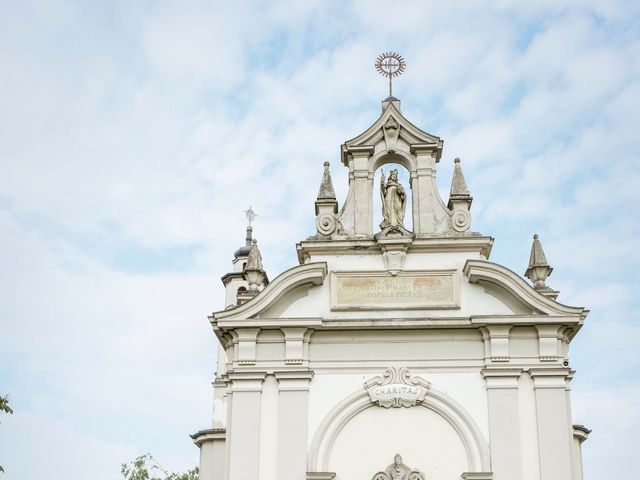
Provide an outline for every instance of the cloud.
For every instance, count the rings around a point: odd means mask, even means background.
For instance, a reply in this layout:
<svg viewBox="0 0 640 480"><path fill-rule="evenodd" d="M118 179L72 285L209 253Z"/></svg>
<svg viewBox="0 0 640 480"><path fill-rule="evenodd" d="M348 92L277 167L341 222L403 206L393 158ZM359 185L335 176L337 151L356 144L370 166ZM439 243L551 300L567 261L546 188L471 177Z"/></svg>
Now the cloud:
<svg viewBox="0 0 640 480"><path fill-rule="evenodd" d="M181 2L85 4L69 1L6 4L0 17L0 59L5 67L0 83L0 187L0 285L4 294L0 305L2 377L19 413L1 426L3 463L16 479L37 477L37 466L27 461L29 445L43 440L37 424L46 425L49 436L61 438L50 460L49 477L85 478L70 467L81 450L97 479L116 476L119 463L148 450L178 469L197 462L197 452L185 435L208 424L216 344L204 315L222 305L220 278L230 267L231 254L245 240L242 210L251 204L258 213L255 230L270 277L296 263L294 242L314 233L313 205L325 160L329 160L339 201L346 196L347 174L339 159L339 144L366 129L378 115L387 84L371 68L379 52L397 48L408 60L408 72L393 83L406 114L414 123L446 140L437 180L446 201L454 156L460 156L473 199L474 229L497 237L492 259L521 272L526 266L532 233L539 232L554 272L548 283L562 291L560 301L592 307L587 323L572 345L575 417L598 426L585 448L587 480L602 468L622 474L633 467L630 456L602 440L598 404L611 398L593 394L606 381L606 394L633 394L637 386L635 345L638 304L633 294L638 262L634 207L638 202L638 105L640 101L637 8L627 2L498 2L489 6L484 2L405 2L390 15L386 2ZM607 416L607 437L628 438L640 422L632 415L628 428ZM618 370L620 357L630 366L621 376L607 379L607 372Z"/></svg>

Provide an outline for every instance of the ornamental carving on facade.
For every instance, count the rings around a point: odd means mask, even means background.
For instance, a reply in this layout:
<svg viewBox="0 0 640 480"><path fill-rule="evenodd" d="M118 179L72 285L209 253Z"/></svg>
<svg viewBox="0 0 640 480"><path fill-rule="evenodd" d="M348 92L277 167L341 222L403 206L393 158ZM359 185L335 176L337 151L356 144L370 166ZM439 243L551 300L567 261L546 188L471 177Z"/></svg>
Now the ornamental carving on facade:
<svg viewBox="0 0 640 480"><path fill-rule="evenodd" d="M402 463L402 457L397 453L394 458L394 462L383 471L376 473L372 478L372 480L425 480L425 475L420 471L411 469L406 465Z"/></svg>
<svg viewBox="0 0 640 480"><path fill-rule="evenodd" d="M392 367L386 369L382 376L377 376L365 382L364 387L366 388L372 402L382 407L388 408L411 407L422 403L427 394L431 383L419 377L411 376L407 368L403 367L399 368Z"/></svg>

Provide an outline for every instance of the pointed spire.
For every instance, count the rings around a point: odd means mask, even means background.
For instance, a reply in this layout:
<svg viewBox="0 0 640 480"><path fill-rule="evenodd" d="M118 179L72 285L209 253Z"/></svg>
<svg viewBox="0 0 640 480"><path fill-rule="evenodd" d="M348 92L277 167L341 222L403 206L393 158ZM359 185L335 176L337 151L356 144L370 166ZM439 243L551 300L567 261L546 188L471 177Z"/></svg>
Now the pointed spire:
<svg viewBox="0 0 640 480"><path fill-rule="evenodd" d="M470 194L460 165L460 159L455 157L454 164L454 169L451 186L450 195L448 202L447 207L452 212L451 223L451 228L458 233L463 233L469 230L471 222L470 210L473 199Z"/></svg>
<svg viewBox="0 0 640 480"><path fill-rule="evenodd" d="M459 158L455 158L454 163L454 171L452 180L450 193L450 197L469 197L470 195L461 167Z"/></svg>
<svg viewBox="0 0 640 480"><path fill-rule="evenodd" d="M330 164L328 161L324 163L324 169L322 178L316 202L315 203L315 208L316 216L322 213L328 213L333 212L334 214L338 212L338 205L329 168Z"/></svg>
<svg viewBox="0 0 640 480"><path fill-rule="evenodd" d="M530 279L535 289L541 293L555 299L559 292L553 290L547 286L545 282L549 275L552 273L553 269L549 264L544 253L538 234L534 234L533 239L528 267L525 273L525 276Z"/></svg>
<svg viewBox="0 0 640 480"><path fill-rule="evenodd" d="M247 264L245 270L258 270L262 271L263 269L262 258L259 249L257 245L257 240L253 238L250 248Z"/></svg>
<svg viewBox="0 0 640 480"><path fill-rule="evenodd" d="M538 234L534 234L530 256L529 265L529 269L539 266L549 267L548 263L541 244Z"/></svg>
<svg viewBox="0 0 640 480"><path fill-rule="evenodd" d="M317 198L318 201L325 200L335 200L336 198L331 176L329 169L330 163L328 162L324 162L324 170L322 179Z"/></svg>

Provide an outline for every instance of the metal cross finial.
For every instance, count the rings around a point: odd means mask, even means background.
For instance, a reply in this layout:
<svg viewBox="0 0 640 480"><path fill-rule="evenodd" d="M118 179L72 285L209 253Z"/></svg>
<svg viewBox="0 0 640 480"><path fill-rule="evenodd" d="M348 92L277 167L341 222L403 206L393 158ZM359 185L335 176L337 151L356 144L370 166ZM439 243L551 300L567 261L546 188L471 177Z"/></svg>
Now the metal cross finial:
<svg viewBox="0 0 640 480"><path fill-rule="evenodd" d="M253 220L254 220L257 215L252 209L251 205L248 210L243 211L249 223L249 225L250 227Z"/></svg>
<svg viewBox="0 0 640 480"><path fill-rule="evenodd" d="M406 67L406 63L403 57L397 53L389 51L378 56L375 63L376 70L382 75L388 77L389 81L389 96L392 97L392 78L401 75L404 71Z"/></svg>

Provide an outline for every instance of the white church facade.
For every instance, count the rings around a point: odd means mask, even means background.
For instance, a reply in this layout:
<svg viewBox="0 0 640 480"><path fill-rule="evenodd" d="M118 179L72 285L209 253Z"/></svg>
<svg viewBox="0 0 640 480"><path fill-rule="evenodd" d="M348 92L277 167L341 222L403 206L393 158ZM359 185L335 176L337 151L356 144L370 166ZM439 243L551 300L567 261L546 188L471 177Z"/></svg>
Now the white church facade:
<svg viewBox="0 0 640 480"><path fill-rule="evenodd" d="M582 480L581 445L590 431L572 422L569 385L574 372L568 367L569 344L584 323L588 310L556 302L558 293L545 285L551 271L538 238L534 237L526 279L506 267L489 261L493 239L471 231L471 197L457 159L448 203L443 202L434 181L444 141L417 128L402 115L399 100L391 96L382 103L382 114L365 132L342 144L342 163L349 173L349 190L344 202L339 206L326 162L315 209L317 233L296 245L299 263L269 281L264 271L258 247L248 227L246 245L235 253L233 271L222 278L226 289L225 309L208 317L220 345L214 388L213 426L191 436L201 452L200 475L201 480ZM394 169L376 178L383 164L399 165L408 172L409 184L403 186ZM375 222L377 209L375 197L379 198L383 222Z"/></svg>

